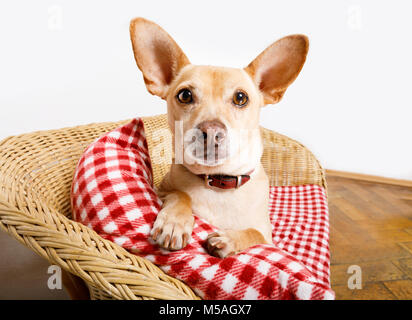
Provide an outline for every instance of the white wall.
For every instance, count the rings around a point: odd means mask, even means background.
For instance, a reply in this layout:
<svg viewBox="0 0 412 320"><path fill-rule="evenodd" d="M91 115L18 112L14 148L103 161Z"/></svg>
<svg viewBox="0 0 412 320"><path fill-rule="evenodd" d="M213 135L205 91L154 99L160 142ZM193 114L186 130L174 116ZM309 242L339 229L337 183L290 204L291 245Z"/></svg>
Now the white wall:
<svg viewBox="0 0 412 320"><path fill-rule="evenodd" d="M288 91L280 104L266 107L262 112L262 125L297 139L310 148L327 168L412 180L412 102L411 83L412 67L411 14L412 4L408 1L222 1L99 1L16 0L0 2L0 105L1 115L0 138L19 133L103 121L119 120L141 115L151 115L166 112L163 101L147 93L133 58L127 25L132 17L142 16L158 22L176 39L193 63L243 67L275 39L291 33L305 33L310 37L311 45L308 60L300 76Z"/></svg>

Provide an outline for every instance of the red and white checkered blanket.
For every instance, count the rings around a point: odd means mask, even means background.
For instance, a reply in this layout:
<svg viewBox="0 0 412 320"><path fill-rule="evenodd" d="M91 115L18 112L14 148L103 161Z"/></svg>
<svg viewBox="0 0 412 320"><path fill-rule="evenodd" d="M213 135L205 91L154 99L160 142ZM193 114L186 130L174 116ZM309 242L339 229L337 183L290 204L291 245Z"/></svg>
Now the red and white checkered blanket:
<svg viewBox="0 0 412 320"><path fill-rule="evenodd" d="M152 187L152 171L143 123L139 118L106 134L98 139L88 147L79 161L72 184L72 206L74 219L90 227L103 237L155 263L166 273L185 282L203 299L334 299L329 280L328 207L324 189L316 185L310 185L291 187L270 187L270 216L273 227L273 240L275 245L256 245L234 256L221 259L209 255L204 246L207 235L217 229L206 221L196 217L191 241L184 249L177 251L170 251L159 248L149 237L149 233L161 206L161 202Z"/></svg>

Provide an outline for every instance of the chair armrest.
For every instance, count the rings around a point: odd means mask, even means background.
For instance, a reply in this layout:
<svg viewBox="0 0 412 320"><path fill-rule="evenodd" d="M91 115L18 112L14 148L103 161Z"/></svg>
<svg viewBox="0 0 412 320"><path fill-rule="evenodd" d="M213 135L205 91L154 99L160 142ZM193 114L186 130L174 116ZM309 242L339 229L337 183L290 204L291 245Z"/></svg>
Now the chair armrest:
<svg viewBox="0 0 412 320"><path fill-rule="evenodd" d="M145 259L130 253L114 243L104 239L88 227L67 218L61 214L49 210L48 206L34 195L29 194L32 204L21 208L11 205L3 193L0 196L0 228L7 232L19 241L53 264L58 265L63 269L83 279L91 290L96 289L100 294L100 299L103 291L104 298L125 299L198 299L191 289L182 282L167 275L151 262ZM45 219L39 219L37 210L45 210ZM35 204L36 208L31 205Z"/></svg>

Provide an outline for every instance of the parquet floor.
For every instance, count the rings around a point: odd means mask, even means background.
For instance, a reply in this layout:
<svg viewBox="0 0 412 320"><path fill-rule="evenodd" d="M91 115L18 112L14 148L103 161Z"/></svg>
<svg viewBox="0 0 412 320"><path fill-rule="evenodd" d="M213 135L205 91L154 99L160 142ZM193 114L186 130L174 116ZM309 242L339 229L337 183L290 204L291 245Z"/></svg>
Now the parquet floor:
<svg viewBox="0 0 412 320"><path fill-rule="evenodd" d="M412 188L364 182L357 180L327 176L328 186L330 218L331 274L332 287L336 294L336 299L407 299L412 300ZM362 273L362 289L349 289L347 284L350 276L347 269L352 265L357 265L361 267Z"/></svg>

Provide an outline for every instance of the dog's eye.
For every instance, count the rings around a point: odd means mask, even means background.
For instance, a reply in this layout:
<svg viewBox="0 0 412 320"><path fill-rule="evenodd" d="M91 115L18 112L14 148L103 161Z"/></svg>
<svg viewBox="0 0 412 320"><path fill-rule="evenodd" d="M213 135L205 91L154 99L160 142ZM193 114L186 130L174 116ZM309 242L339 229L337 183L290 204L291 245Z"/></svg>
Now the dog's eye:
<svg viewBox="0 0 412 320"><path fill-rule="evenodd" d="M182 89L178 92L177 97L178 101L185 104L188 104L193 102L193 98L192 93L190 90L185 88L186 89Z"/></svg>
<svg viewBox="0 0 412 320"><path fill-rule="evenodd" d="M233 102L236 106L243 107L247 104L248 100L248 97L246 93L242 91L238 91L234 94L233 98Z"/></svg>

